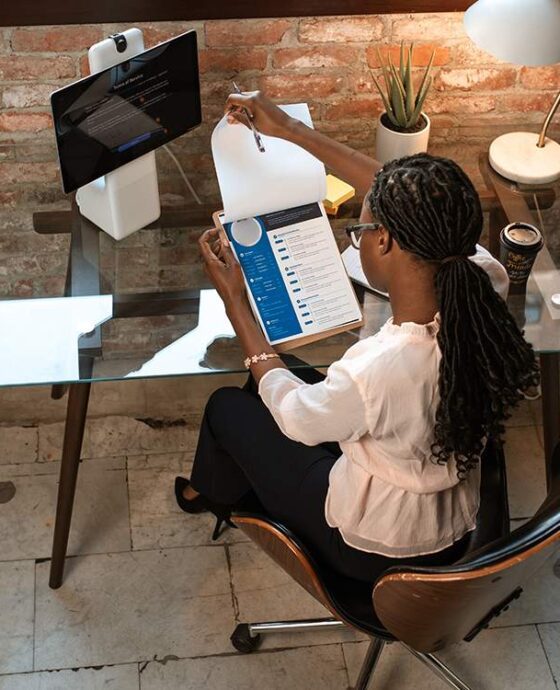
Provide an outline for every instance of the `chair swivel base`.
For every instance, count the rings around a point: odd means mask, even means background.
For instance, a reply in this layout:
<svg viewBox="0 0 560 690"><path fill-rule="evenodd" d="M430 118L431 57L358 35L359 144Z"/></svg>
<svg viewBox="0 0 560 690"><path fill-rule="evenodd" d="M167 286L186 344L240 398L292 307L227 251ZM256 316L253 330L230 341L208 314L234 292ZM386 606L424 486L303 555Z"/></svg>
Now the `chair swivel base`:
<svg viewBox="0 0 560 690"><path fill-rule="evenodd" d="M261 635L275 633L306 632L314 630L341 629L347 627L343 622L331 617L319 619L292 621L282 621L238 624L230 638L233 646L240 652L245 654L253 652L259 647L262 640ZM455 690L472 690L434 655L419 652L401 642L404 648L430 668L434 674L444 681ZM370 644L353 690L367 690L386 642L378 638L372 637Z"/></svg>

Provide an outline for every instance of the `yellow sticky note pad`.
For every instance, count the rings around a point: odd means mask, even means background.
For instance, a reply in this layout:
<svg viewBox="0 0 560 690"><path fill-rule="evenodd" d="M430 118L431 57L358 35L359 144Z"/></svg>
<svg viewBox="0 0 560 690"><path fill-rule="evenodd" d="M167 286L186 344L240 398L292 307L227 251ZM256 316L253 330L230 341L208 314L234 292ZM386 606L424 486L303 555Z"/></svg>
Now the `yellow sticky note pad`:
<svg viewBox="0 0 560 690"><path fill-rule="evenodd" d="M336 212L341 204L355 196L355 189L350 185L331 174L327 175L327 193L324 204L326 210Z"/></svg>

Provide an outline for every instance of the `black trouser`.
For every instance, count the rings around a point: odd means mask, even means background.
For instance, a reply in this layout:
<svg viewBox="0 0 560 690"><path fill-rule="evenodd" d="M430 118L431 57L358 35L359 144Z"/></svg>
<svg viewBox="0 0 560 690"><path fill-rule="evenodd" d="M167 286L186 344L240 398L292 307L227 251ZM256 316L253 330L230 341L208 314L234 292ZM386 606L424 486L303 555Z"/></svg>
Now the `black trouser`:
<svg viewBox="0 0 560 690"><path fill-rule="evenodd" d="M231 505L254 492L269 516L284 524L298 536L316 558L339 573L360 580L372 582L388 567L399 564L434 565L453 563L465 553L466 538L439 553L407 558L390 558L352 548L344 542L339 531L328 526L325 517L325 504L330 470L341 452L337 443L327 443L312 447L291 440L284 435L259 397L251 377L244 388L221 388L212 394L207 404L201 427L191 478L193 488L214 501ZM298 370L297 375L312 383L324 378L317 371Z"/></svg>

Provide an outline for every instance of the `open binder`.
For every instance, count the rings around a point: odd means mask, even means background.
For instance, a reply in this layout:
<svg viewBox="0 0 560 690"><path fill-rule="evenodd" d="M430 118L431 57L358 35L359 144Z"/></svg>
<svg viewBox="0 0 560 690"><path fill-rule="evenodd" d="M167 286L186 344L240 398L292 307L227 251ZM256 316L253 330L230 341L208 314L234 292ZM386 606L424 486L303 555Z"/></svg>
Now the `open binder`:
<svg viewBox="0 0 560 690"><path fill-rule="evenodd" d="M226 234L243 271L252 307L266 337L278 350L286 350L361 326L362 316L357 298L347 275L322 202L326 191L326 173L322 163L302 148L279 138L262 136L266 153L258 151L251 130L241 125L229 125L224 118L217 125L212 136L212 150L224 207L223 211L214 213L214 221ZM281 106L290 115L312 126L309 110L306 104Z"/></svg>

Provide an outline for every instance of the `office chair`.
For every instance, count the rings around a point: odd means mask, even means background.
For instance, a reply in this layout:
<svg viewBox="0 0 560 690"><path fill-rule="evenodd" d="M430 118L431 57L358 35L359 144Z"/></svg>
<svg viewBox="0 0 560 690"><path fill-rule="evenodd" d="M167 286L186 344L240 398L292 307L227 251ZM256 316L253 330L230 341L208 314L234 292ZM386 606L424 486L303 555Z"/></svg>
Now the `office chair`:
<svg viewBox="0 0 560 690"><path fill-rule="evenodd" d="M248 653L257 648L263 634L340 628L348 626L368 635L371 641L354 690L367 690L384 645L388 642L398 642L455 690L471 689L432 653L461 640L470 641L522 593L522 584L556 553L560 545L560 478L553 479L547 498L531 520L510 534L504 457L501 448L489 442L481 461L481 501L476 528L472 532L465 556L453 565L433 567L393 566L372 584L347 578L317 563L313 555L289 529L265 515L246 513L233 514L232 520L279 565L331 613L332 617L314 620L251 623L239 624L231 636L232 643L239 652ZM560 469L560 444L554 455L553 468Z"/></svg>

